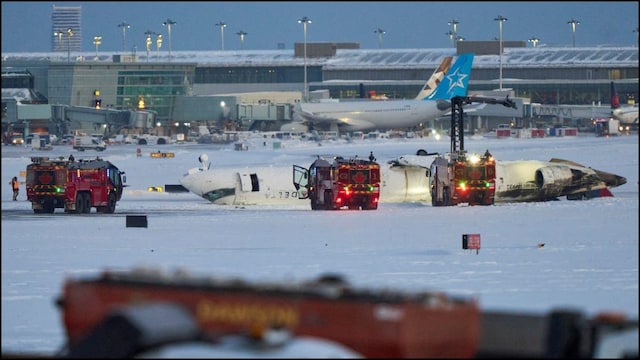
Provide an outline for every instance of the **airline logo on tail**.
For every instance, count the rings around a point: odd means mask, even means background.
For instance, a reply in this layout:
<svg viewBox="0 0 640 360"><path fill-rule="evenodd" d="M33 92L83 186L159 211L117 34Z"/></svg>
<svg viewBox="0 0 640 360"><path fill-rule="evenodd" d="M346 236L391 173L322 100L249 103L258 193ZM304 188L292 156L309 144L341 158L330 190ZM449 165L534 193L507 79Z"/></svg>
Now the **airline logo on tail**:
<svg viewBox="0 0 640 360"><path fill-rule="evenodd" d="M474 55L470 53L466 54L461 54L436 88L436 90L424 99L431 100L449 100L457 96L466 96L469 79Z"/></svg>
<svg viewBox="0 0 640 360"><path fill-rule="evenodd" d="M448 56L443 59L438 67L427 81L421 90L416 97L416 100L422 100L429 96L429 95L433 93L451 67L452 61L452 56Z"/></svg>

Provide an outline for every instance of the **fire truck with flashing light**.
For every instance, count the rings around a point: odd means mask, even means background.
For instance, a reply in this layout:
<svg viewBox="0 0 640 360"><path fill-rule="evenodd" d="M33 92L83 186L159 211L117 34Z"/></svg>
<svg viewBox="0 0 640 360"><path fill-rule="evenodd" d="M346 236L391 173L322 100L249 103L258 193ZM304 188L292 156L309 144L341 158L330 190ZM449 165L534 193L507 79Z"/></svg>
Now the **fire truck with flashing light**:
<svg viewBox="0 0 640 360"><path fill-rule="evenodd" d="M63 208L66 213L90 213L92 207L96 208L98 213L114 213L117 201L121 201L126 176L115 165L98 157L90 160L81 159L77 161L66 160L61 157L57 159L50 159L46 157L31 157L32 164L27 165L26 182L27 199L31 202L33 211L37 214L54 212L56 208Z"/></svg>
<svg viewBox="0 0 640 360"><path fill-rule="evenodd" d="M463 122L463 105L475 102L494 104L501 104L506 107L515 107L515 103L507 97L505 100L481 97L457 97L451 100L452 109L451 114L451 142L450 153L436 157L430 167L430 181L432 206L451 206L466 203L470 205L494 205L496 178L496 169L495 160L488 150L481 156L474 154L468 154L464 149Z"/></svg>
<svg viewBox="0 0 640 360"><path fill-rule="evenodd" d="M380 166L371 155L369 159L355 157L347 159L340 157L334 157L331 161L319 156L308 169L297 165L293 165L293 184L299 192L302 187L306 189L298 198L303 199L310 199L312 210L335 210L345 208L356 210L377 210L380 193Z"/></svg>

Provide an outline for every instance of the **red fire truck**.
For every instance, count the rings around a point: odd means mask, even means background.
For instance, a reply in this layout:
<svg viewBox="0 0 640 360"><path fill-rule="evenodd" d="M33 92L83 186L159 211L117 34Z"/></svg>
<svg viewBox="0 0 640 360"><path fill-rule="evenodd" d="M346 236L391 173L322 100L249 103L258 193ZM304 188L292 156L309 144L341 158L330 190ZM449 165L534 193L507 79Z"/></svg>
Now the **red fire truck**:
<svg viewBox="0 0 640 360"><path fill-rule="evenodd" d="M98 213L114 213L117 201L121 199L126 180L124 173L111 163L100 158L88 160L69 161L63 158L53 159L46 157L31 157L32 164L27 165L26 183L27 199L31 202L34 213L53 213L56 208L63 208L66 213L89 213L92 207L96 208Z"/></svg>
<svg viewBox="0 0 640 360"><path fill-rule="evenodd" d="M310 199L312 210L334 210L345 208L356 210L377 210L380 192L380 167L373 157L369 159L336 157L331 160L318 157L308 169L297 165L293 166L293 183L297 190L304 187L308 190L300 199Z"/></svg>

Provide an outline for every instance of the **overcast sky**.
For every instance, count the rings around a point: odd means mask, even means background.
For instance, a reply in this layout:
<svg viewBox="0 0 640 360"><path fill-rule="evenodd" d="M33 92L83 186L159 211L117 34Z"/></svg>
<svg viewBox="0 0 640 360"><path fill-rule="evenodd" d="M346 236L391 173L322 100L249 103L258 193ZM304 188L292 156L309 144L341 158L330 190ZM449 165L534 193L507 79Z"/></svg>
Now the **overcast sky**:
<svg viewBox="0 0 640 360"><path fill-rule="evenodd" d="M304 42L303 26L296 21L306 16L313 21L307 25L307 42L359 42L361 49L374 49L379 47L378 28L387 32L382 36L382 48L442 48L451 46L450 38L446 33L453 29L447 24L452 20L458 21L457 34L468 40L479 41L499 38L499 22L494 19L500 15L508 19L503 25L503 39L525 41L533 37L540 39L538 45L571 45L573 40L572 26L568 22L573 19L581 21L576 30L576 46L604 45L637 45L638 33L638 2L433 2L239 2L48 2L2 1L2 52L51 52L52 24L52 6L82 6L83 51L95 50L92 40L94 36L103 36L100 51L122 51L122 31L118 24L125 22L132 26L125 32L127 52L133 48L144 49L147 29L167 37L167 28L161 24L168 19L177 22L172 27L172 47L173 51L192 50L220 50L222 46L222 32L217 23L221 22L228 24L224 31L224 50L239 50L241 45L239 31L247 32L243 49L262 50L277 49L279 43L292 50L294 42Z"/></svg>

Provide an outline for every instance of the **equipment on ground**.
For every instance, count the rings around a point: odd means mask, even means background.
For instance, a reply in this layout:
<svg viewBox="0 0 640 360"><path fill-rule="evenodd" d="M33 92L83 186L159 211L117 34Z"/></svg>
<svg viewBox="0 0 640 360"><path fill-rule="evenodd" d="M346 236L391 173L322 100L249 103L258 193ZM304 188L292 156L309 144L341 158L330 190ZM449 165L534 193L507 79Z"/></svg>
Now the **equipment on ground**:
<svg viewBox="0 0 640 360"><path fill-rule="evenodd" d="M468 154L464 148L463 121L464 116L463 105L478 102L492 104L501 104L506 107L515 107L515 103L507 98L503 100L481 97L457 97L451 99L451 141L450 152L436 157L430 167L430 181L432 206L452 206L464 203L471 205L494 205L496 185L496 169L495 160L488 150L482 156L474 154Z"/></svg>
<svg viewBox="0 0 640 360"><path fill-rule="evenodd" d="M595 128L595 132L596 136L603 137L612 136L616 136L620 135L620 121L616 119L611 118L609 119L599 119L594 121Z"/></svg>
<svg viewBox="0 0 640 360"><path fill-rule="evenodd" d="M32 204L33 211L37 214L54 212L55 208L64 208L65 213L90 213L92 207L96 207L98 213L114 213L117 201L121 199L126 180L125 173L121 171L111 162L98 158L88 160L82 159L75 161L65 160L64 158L52 159L45 157L32 157L26 171L26 184L27 198Z"/></svg>
<svg viewBox="0 0 640 360"><path fill-rule="evenodd" d="M106 150L107 145L102 139L91 136L74 136L73 149L76 150L83 151L88 149L91 150L102 151Z"/></svg>
<svg viewBox="0 0 640 360"><path fill-rule="evenodd" d="M300 194L300 189L304 188L298 199L310 199L312 210L337 210L343 208L355 210L377 210L380 193L380 167L371 154L369 160L356 157L346 159L342 157L335 157L330 161L319 156L308 169L297 165L293 165L293 184Z"/></svg>

